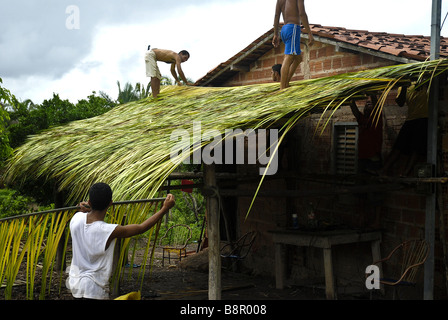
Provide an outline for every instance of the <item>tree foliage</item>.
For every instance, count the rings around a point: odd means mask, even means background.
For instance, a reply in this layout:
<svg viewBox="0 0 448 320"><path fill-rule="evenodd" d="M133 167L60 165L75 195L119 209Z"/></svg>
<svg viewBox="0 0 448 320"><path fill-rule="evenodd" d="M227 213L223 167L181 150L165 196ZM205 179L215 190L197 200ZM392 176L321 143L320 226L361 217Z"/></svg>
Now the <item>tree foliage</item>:
<svg viewBox="0 0 448 320"><path fill-rule="evenodd" d="M127 82L124 87L122 91L120 83L121 82L117 81L117 85L118 87L119 93L117 101L121 104L122 104L134 101L140 100L149 96L150 92L150 83L145 87L144 85L140 83L136 83L135 87L134 87L128 82Z"/></svg>
<svg viewBox="0 0 448 320"><path fill-rule="evenodd" d="M75 105L66 99L62 100L58 94L54 94L51 99L44 100L42 104L38 105L34 104L31 100L26 100L22 102L14 98L11 106L12 110L9 112L10 118L8 129L9 133L11 146L15 148L24 143L27 137L54 126L61 125L69 122L88 118L103 114L113 108L117 104L103 94L99 96L93 91L92 94L85 99L79 100Z"/></svg>
<svg viewBox="0 0 448 320"><path fill-rule="evenodd" d="M10 91L5 88L1 85L3 82L1 78L0 79L0 162L4 161L11 155L12 149L9 142L9 138L7 129L7 125L9 121L9 115L6 109L6 106L11 104L12 100L16 98L10 93Z"/></svg>

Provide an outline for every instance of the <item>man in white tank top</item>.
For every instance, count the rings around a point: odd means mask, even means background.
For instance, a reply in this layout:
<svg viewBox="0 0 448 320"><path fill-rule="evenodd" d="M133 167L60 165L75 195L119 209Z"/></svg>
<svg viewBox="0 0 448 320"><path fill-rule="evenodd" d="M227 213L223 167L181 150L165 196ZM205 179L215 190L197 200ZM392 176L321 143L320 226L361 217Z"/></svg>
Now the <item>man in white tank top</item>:
<svg viewBox="0 0 448 320"><path fill-rule="evenodd" d="M104 183L95 183L89 190L89 201L80 203L81 211L76 213L70 221L70 229L72 240L72 247L73 255L68 277L66 281L67 288L71 289L72 295L76 298L96 299L100 300L109 299L109 280L111 275L115 242L116 238L125 238L146 232L173 207L175 203L173 195L169 194L164 202L161 210L140 224L129 225L123 226L115 224L109 224L103 221L107 211L112 202L112 191L108 185Z"/></svg>

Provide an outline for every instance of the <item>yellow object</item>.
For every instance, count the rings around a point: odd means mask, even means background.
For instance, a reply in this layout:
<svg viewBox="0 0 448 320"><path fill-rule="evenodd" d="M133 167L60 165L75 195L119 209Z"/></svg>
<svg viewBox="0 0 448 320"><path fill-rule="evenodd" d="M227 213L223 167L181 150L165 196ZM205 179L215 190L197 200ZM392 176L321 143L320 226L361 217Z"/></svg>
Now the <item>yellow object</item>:
<svg viewBox="0 0 448 320"><path fill-rule="evenodd" d="M136 291L138 292L131 292L125 295L120 296L114 299L115 300L141 300L141 295L140 291Z"/></svg>

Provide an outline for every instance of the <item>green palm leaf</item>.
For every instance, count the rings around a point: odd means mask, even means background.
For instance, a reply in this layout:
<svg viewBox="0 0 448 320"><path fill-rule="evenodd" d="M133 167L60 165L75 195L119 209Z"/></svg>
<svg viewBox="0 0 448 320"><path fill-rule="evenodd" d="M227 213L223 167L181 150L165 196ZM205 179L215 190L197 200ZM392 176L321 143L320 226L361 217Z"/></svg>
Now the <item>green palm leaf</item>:
<svg viewBox="0 0 448 320"><path fill-rule="evenodd" d="M29 138L25 144L16 150L9 163L6 176L9 181L43 177L55 179L61 188L68 190L70 199L75 202L85 198L90 185L98 181L108 182L114 191L115 199L153 198L160 187L186 156L170 159L170 151L177 143L169 138L175 129L187 130L192 135L193 121L200 121L202 133L212 129L224 134L225 129L270 127L278 120L287 117L288 121L281 129L284 135L295 123L312 112L322 112L321 123L325 126L335 111L351 99L359 99L370 93L384 93L376 110L378 115L391 88L417 80L423 83L430 81L431 76L437 75L448 69L448 63L445 59L419 63L393 66L317 79L294 82L288 90L278 91L279 84L265 84L248 86L216 88L167 86L162 92L158 99L149 98L121 105L103 115L54 128Z"/></svg>

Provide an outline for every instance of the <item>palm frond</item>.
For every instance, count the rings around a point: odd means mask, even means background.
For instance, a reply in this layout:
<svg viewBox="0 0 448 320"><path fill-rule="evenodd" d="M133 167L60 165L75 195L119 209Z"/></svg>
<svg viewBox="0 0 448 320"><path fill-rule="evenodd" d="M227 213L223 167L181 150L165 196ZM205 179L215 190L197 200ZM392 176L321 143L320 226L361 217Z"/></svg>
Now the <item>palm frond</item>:
<svg viewBox="0 0 448 320"><path fill-rule="evenodd" d="M267 127L286 116L289 120L282 128L284 134L291 129L293 124L312 112L322 112L321 122L325 126L335 111L350 100L363 98L370 93L384 93L377 106L377 110L382 110L387 92L392 88L418 80L421 84L430 81L432 76L440 74L448 69L448 60L438 60L419 63L392 66L323 78L294 82L288 90L279 91L277 83L236 87L211 88L167 86L157 99L149 98L118 106L107 113L94 118L73 122L61 127L56 127L29 138L27 142L15 151L8 166L6 177L8 181L42 177L56 179L61 189L68 190L70 199L76 202L86 197L88 189L93 182L102 181L110 184L117 199L152 198L167 178L185 158L193 152L193 147L188 155L183 154L176 158L170 158L170 152L177 142L169 139L175 129L186 130L192 136L194 121L200 121L202 133L215 129L223 134L226 129L241 129ZM192 137L190 146L205 146L209 141L197 141Z"/></svg>

